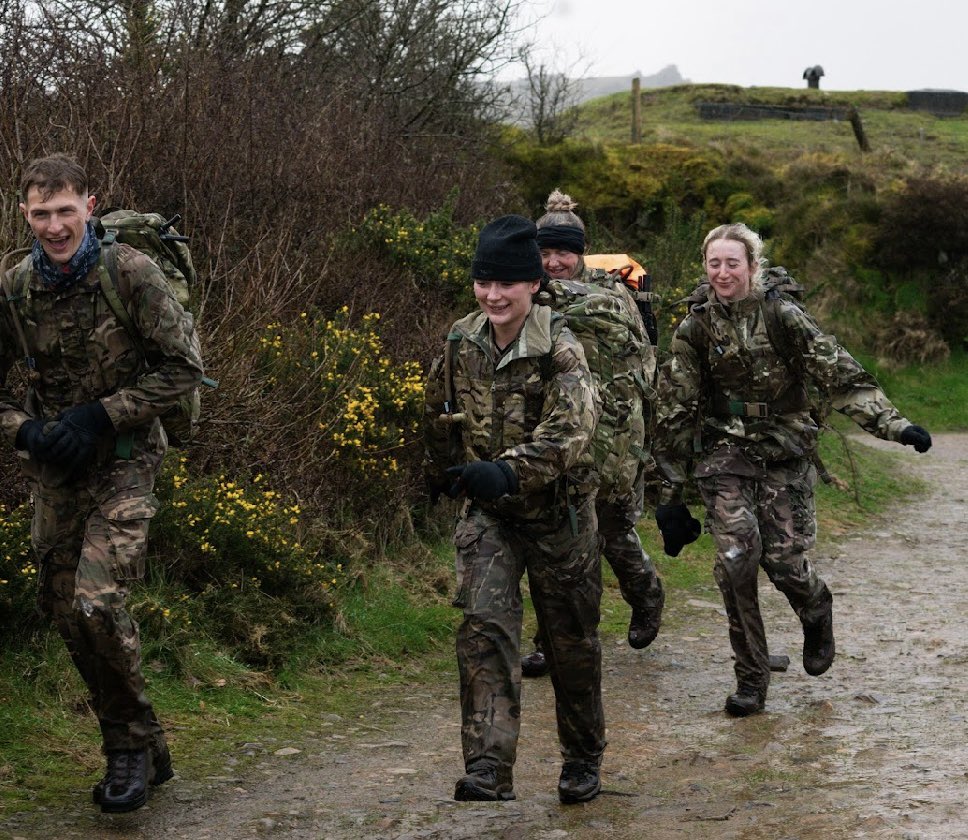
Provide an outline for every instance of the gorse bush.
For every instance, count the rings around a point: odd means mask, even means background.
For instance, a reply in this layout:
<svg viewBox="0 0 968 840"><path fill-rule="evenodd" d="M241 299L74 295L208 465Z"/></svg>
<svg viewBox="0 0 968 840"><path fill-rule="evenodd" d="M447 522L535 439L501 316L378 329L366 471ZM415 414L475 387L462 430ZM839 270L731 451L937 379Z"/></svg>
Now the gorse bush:
<svg viewBox="0 0 968 840"><path fill-rule="evenodd" d="M318 553L303 544L303 535L307 530L301 521L301 509L298 504L286 502L260 473L247 482L231 480L225 476L189 476L185 457L170 457L155 488L163 506L152 525L154 543L163 545L176 558L168 567L178 571L178 578L198 590L206 585L255 585L272 595L289 597L296 593L301 600L326 604L326 592L336 584L343 565L320 561Z"/></svg>
<svg viewBox="0 0 968 840"><path fill-rule="evenodd" d="M191 475L185 457L169 455L155 488L162 505L151 526L149 586L134 591L131 610L154 644L153 655L180 662L195 633L215 638L243 661L256 666L274 666L284 660L289 637L296 623L315 624L331 620L334 592L347 581L343 557L306 516L298 503L284 499L261 473L244 480L221 476Z"/></svg>
<svg viewBox="0 0 968 840"><path fill-rule="evenodd" d="M384 203L368 211L353 232L352 240L357 247L363 249L371 248L389 257L391 263L406 270L418 286L443 289L455 302L470 303L468 276L476 244L477 230L475 226L462 227L453 218L453 195L444 206L420 219L408 209L392 209Z"/></svg>
<svg viewBox="0 0 968 840"><path fill-rule="evenodd" d="M35 601L37 582L37 570L30 547L30 527L32 512L29 504L25 503L11 509L0 503L0 631L10 632L14 627L30 625Z"/></svg>
<svg viewBox="0 0 968 840"><path fill-rule="evenodd" d="M424 376L421 364L413 360L396 363L384 351L379 331L380 313L367 313L356 326L351 324L349 307L342 307L331 319L304 311L293 325L268 324L262 342L259 370L267 399L278 391L287 414L295 416L299 459L312 459L317 468L326 467L327 487L320 490L335 499L337 494L344 505L370 505L375 494L386 495L392 486L387 482L395 476L402 482L403 455L413 455L421 415Z"/></svg>

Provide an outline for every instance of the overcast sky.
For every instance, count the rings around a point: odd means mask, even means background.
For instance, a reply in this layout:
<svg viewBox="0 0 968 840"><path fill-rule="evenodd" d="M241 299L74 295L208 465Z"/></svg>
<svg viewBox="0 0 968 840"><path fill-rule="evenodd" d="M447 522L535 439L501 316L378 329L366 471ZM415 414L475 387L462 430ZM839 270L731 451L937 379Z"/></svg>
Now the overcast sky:
<svg viewBox="0 0 968 840"><path fill-rule="evenodd" d="M590 76L653 74L669 64L676 65L682 77L692 82L730 83L745 86L805 87L802 75L806 67L820 64L825 72L820 88L834 90L912 90L926 88L968 90L968 0L749 0L536 0L530 7L547 16L528 32L543 50L554 50L554 58L547 62L562 70L587 67Z"/></svg>

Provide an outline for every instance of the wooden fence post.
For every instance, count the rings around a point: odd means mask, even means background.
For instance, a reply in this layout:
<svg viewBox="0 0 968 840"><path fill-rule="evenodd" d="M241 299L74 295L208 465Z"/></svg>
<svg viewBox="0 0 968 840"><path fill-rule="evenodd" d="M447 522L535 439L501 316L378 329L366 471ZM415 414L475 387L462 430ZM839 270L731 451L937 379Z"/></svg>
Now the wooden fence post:
<svg viewBox="0 0 968 840"><path fill-rule="evenodd" d="M870 145L859 113L855 106L851 106L848 113L848 116L852 126L854 134L860 148L864 152L870 152Z"/></svg>
<svg viewBox="0 0 968 840"><path fill-rule="evenodd" d="M634 144L641 143L642 135L641 91L641 84L639 76L632 79L632 118L631 141Z"/></svg>

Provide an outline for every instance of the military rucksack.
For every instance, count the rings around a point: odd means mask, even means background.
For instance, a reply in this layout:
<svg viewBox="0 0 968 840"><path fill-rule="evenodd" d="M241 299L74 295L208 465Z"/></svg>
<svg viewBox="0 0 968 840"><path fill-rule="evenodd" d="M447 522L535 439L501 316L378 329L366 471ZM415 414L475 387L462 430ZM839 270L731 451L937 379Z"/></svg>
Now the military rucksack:
<svg viewBox="0 0 968 840"><path fill-rule="evenodd" d="M659 304L659 297L652 290L652 277L650 272L628 254L595 254L583 256L584 264L588 269L599 269L609 273L625 286L635 301L651 344L655 347L658 343L658 325L655 312Z"/></svg>
<svg viewBox="0 0 968 840"><path fill-rule="evenodd" d="M168 220L158 213L140 213L136 211L123 209L113 209L92 220L103 247L119 242L133 247L148 256L163 272L178 301L184 309L189 310L191 288L196 284L197 276L188 244L188 238L179 234L174 226L181 220L179 214Z"/></svg>
<svg viewBox="0 0 968 840"><path fill-rule="evenodd" d="M158 213L140 213L130 210L114 210L92 220L102 246L102 257L98 265L100 287L111 310L138 349L145 365L149 364L142 337L124 305L131 290L122 288L117 267L116 243L127 244L149 257L162 272L175 298L194 322L194 317L189 308L191 286L197 279L186 237L180 235L174 227L180 216L167 221ZM196 433L201 411L200 388L194 388L180 399L178 404L161 417L169 443L174 446L186 446ZM16 302L25 299L32 268L31 254L27 249L26 255L17 266L14 275L13 290L7 293L15 326L30 369L31 357ZM119 435L117 450L120 457L128 457L130 453L130 435ZM197 332L194 328L191 332L193 348L201 359L201 348ZM206 387L216 388L218 382L206 376L201 381Z"/></svg>
<svg viewBox="0 0 968 840"><path fill-rule="evenodd" d="M646 430L650 424L654 394L642 354L650 343L641 321L629 307L623 292L594 284L569 280L549 280L537 300L564 316L569 328L583 347L588 365L602 398L602 413L591 443L591 451L601 479L600 495L604 498L631 492L642 464L650 460L645 446Z"/></svg>

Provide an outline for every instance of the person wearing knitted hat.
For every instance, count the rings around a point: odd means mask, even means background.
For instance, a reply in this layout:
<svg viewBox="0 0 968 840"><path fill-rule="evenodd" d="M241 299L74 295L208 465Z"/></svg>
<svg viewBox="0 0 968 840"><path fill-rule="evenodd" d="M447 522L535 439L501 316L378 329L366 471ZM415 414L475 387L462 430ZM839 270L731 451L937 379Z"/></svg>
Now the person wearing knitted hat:
<svg viewBox="0 0 968 840"><path fill-rule="evenodd" d="M617 439L631 435L635 437L625 449L635 464L618 464L614 471L603 470L596 505L604 556L615 573L623 597L632 609L627 639L631 647L641 649L651 644L659 630L664 602L664 592L653 562L643 547L634 527L643 514L645 469L652 464L644 419L651 417L654 392L650 386L644 390L633 388L628 395L628 404L620 411L604 412L598 435L611 434ZM641 316L623 284L610 273L585 267L586 237L584 223L574 211L577 205L569 196L556 189L547 197L546 214L537 220L537 239L545 273L551 278L552 292L556 282L577 281L610 289L625 298L629 315L641 324ZM540 626L535 638L535 650L522 658L522 668L524 676L539 677L547 673L549 665L541 644ZM654 378L656 363L651 345L646 341L639 346L644 377L650 385ZM592 370L595 375L604 376L606 372ZM620 386L611 391L619 393Z"/></svg>
<svg viewBox="0 0 968 840"><path fill-rule="evenodd" d="M560 316L532 301L543 273L534 222L513 214L495 219L481 230L471 272L479 309L453 324L442 356L433 363L426 389L425 468L432 499L444 493L460 502L460 515L455 529L457 593L453 604L464 611L456 642L460 682L464 776L456 782L454 798L460 801L514 800L513 774L520 724L520 644L523 609L520 581L526 570L536 612L549 631L546 651L555 694L558 731L563 761L557 793L564 804L592 800L600 791L600 762L606 744L601 692L601 649L598 634L602 586L594 499L598 480L587 448L599 416L600 400L581 346Z"/></svg>

